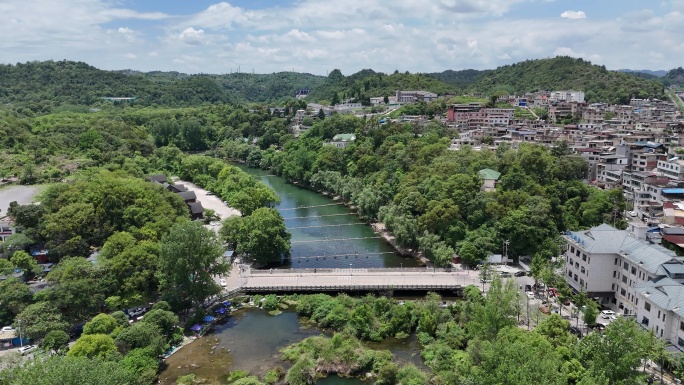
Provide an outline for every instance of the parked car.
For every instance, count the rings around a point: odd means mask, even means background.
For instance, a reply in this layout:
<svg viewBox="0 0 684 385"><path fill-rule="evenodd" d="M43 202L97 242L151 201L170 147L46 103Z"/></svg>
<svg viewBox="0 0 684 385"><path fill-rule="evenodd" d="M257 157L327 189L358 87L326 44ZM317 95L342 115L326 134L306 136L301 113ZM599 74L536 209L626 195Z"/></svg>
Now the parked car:
<svg viewBox="0 0 684 385"><path fill-rule="evenodd" d="M27 345L17 349L17 350L21 355L25 355L34 351L37 349L37 346L33 345Z"/></svg>
<svg viewBox="0 0 684 385"><path fill-rule="evenodd" d="M16 330L11 326L5 326L3 327L2 327L1 331L4 332L11 332Z"/></svg>
<svg viewBox="0 0 684 385"><path fill-rule="evenodd" d="M526 294L527 298L530 299L534 299L535 297L534 298L534 293L531 291L527 291Z"/></svg>
<svg viewBox="0 0 684 385"><path fill-rule="evenodd" d="M526 275L526 272L524 271L518 271L513 275L516 277L521 277Z"/></svg>
<svg viewBox="0 0 684 385"><path fill-rule="evenodd" d="M628 214L632 217L636 217L637 215L638 214L634 211L630 211Z"/></svg>
<svg viewBox="0 0 684 385"><path fill-rule="evenodd" d="M219 281L220 286L225 287L227 286L227 283L225 279L221 278Z"/></svg>
<svg viewBox="0 0 684 385"><path fill-rule="evenodd" d="M130 309L129 308L128 314L129 318L135 318L144 314L147 310L145 307L138 307Z"/></svg>
<svg viewBox="0 0 684 385"><path fill-rule="evenodd" d="M580 329L576 327L572 326L570 326L569 329L570 333L575 335L580 338L582 337L582 333Z"/></svg>
<svg viewBox="0 0 684 385"><path fill-rule="evenodd" d="M613 319L613 320L617 318L617 316L615 312L611 310L602 310L600 313L600 317L603 319Z"/></svg>
<svg viewBox="0 0 684 385"><path fill-rule="evenodd" d="M502 278L510 278L511 276L512 275L508 272L501 272L500 275Z"/></svg>
<svg viewBox="0 0 684 385"><path fill-rule="evenodd" d="M548 289L549 294L554 297L558 296L558 293L556 289L552 287Z"/></svg>
<svg viewBox="0 0 684 385"><path fill-rule="evenodd" d="M546 306L540 306L539 309L543 314L551 314L551 313L550 309Z"/></svg>
<svg viewBox="0 0 684 385"><path fill-rule="evenodd" d="M532 292L532 286L528 284L524 286L524 291L527 292Z"/></svg>

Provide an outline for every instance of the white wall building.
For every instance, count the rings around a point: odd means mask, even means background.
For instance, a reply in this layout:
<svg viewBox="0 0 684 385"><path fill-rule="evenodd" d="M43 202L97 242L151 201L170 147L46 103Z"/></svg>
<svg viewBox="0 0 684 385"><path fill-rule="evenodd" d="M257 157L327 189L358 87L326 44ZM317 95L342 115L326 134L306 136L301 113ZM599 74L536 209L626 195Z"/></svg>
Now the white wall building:
<svg viewBox="0 0 684 385"><path fill-rule="evenodd" d="M571 288L577 291L585 291L589 297L600 297L602 305L609 307L621 314L636 314L639 301L635 286L664 275L661 266L666 263L682 264L674 252L657 245L650 245L624 230L619 230L605 224L583 231L567 232L565 237L569 242L565 257L564 275Z"/></svg>
<svg viewBox="0 0 684 385"><path fill-rule="evenodd" d="M583 91L573 91L566 90L562 91L551 91L549 98L552 101L561 101L570 102L585 103L585 95Z"/></svg>

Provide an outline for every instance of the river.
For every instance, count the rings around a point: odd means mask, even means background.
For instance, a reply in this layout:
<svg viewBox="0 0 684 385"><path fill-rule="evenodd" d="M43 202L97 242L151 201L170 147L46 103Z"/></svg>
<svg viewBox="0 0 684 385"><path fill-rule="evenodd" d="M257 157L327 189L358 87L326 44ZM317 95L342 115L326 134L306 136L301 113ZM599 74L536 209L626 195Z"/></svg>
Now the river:
<svg viewBox="0 0 684 385"><path fill-rule="evenodd" d="M159 376L160 384L173 385L178 377L193 373L199 378L207 380L211 383L224 383L227 376L231 371L244 370L261 377L269 370L281 366L286 370L291 366L288 362L280 360L280 349L309 337L329 333L316 327L301 323L294 310L287 310L277 316L270 315L264 310L253 308L246 308L237 311L230 315L225 324L217 326L215 332L194 341L181 349L166 360ZM399 340L392 338L380 343L366 343L368 347L377 350L388 350L393 353L395 362L402 366L411 363L424 368L422 359L419 354L420 348L415 335ZM332 376L317 383L320 385L360 385L364 383L357 379Z"/></svg>
<svg viewBox="0 0 684 385"><path fill-rule="evenodd" d="M288 267L296 269L303 268L372 268L394 267L414 267L419 265L416 259L402 257L384 240L347 207L330 198L286 182L284 178L271 175L265 170L251 168L241 164L234 164L270 187L281 197L281 203L277 208L285 220L286 227L291 234L291 259Z"/></svg>

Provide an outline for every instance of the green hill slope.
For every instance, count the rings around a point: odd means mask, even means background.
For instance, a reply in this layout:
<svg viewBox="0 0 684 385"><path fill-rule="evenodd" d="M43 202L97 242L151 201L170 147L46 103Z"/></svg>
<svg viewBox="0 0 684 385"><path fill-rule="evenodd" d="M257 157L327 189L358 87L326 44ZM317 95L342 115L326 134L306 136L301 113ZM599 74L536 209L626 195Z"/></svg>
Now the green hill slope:
<svg viewBox="0 0 684 385"><path fill-rule="evenodd" d="M631 97L654 97L663 98L663 84L656 80L643 79L629 74L606 70L604 66L593 65L589 62L582 59L567 57L558 57L550 59L530 60L501 67L477 79L467 87L469 91L489 94L501 89L511 93L519 93L543 90L580 90L585 92L585 98L587 102L627 103Z"/></svg>
<svg viewBox="0 0 684 385"><path fill-rule="evenodd" d="M680 67L671 70L660 80L668 86L671 85L684 85L684 68Z"/></svg>
<svg viewBox="0 0 684 385"><path fill-rule="evenodd" d="M307 99L313 101L324 101L331 102L336 93L340 101L350 98L354 98L363 102L372 97L390 96L395 94L397 90L424 90L433 92L441 95L460 92L459 87L442 82L426 74L420 74L400 73L396 71L390 75L366 69L349 76L345 76L337 69L332 71L322 85L314 89Z"/></svg>

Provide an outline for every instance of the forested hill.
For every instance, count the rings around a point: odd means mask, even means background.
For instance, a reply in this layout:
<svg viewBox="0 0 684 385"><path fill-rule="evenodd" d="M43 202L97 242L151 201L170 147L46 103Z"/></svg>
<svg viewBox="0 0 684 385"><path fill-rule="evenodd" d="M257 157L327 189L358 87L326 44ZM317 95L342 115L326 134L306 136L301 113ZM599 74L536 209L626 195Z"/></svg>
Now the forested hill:
<svg viewBox="0 0 684 385"><path fill-rule="evenodd" d="M454 85L460 88L465 88L478 79L492 72L492 70L483 70L467 69L465 70L448 70L438 73L430 73L429 76L448 84Z"/></svg>
<svg viewBox="0 0 684 385"><path fill-rule="evenodd" d="M229 100L227 95L216 82L201 76L186 78L164 84L154 82L140 74L129 75L119 72L101 70L82 62L64 61L47 61L22 63L14 65L0 65L0 103L25 103L35 112L45 112L57 105L94 105L105 97L136 97L135 103L145 105L160 104L170 106L183 106L200 104L206 102L224 102Z"/></svg>
<svg viewBox="0 0 684 385"><path fill-rule="evenodd" d="M393 96L397 90L427 90L441 95L460 92L459 87L448 84L438 80L427 74L421 74L401 73L397 71L390 75L368 69L363 70L349 76L345 76L337 69L331 72L323 84L313 90L307 99L314 101L338 102L351 98L367 102L369 97Z"/></svg>
<svg viewBox="0 0 684 385"><path fill-rule="evenodd" d="M604 66L593 65L589 62L582 59L561 56L551 59L529 60L514 64L500 67L478 78L466 88L471 91L488 94L498 91L505 91L509 93L520 93L541 90L581 90L585 92L585 98L587 102L627 103L631 97L656 97L663 98L663 84L656 80L648 80L630 74L607 70Z"/></svg>
<svg viewBox="0 0 684 385"><path fill-rule="evenodd" d="M667 84L665 85L684 85L684 68L680 67L670 70L661 80Z"/></svg>
<svg viewBox="0 0 684 385"><path fill-rule="evenodd" d="M0 103L26 103L35 112L48 112L53 106L66 105L95 105L105 97L136 97L135 103L141 105L161 105L173 107L198 105L203 103L230 102L262 102L275 101L294 96L296 91L302 89L310 89L320 86L327 78L308 74L286 72L267 74L253 74L239 73L219 75L189 75L176 72L156 72L144 73L130 70L118 71L107 71L98 69L82 62L64 61L46 61L21 63L14 65L0 65Z"/></svg>

